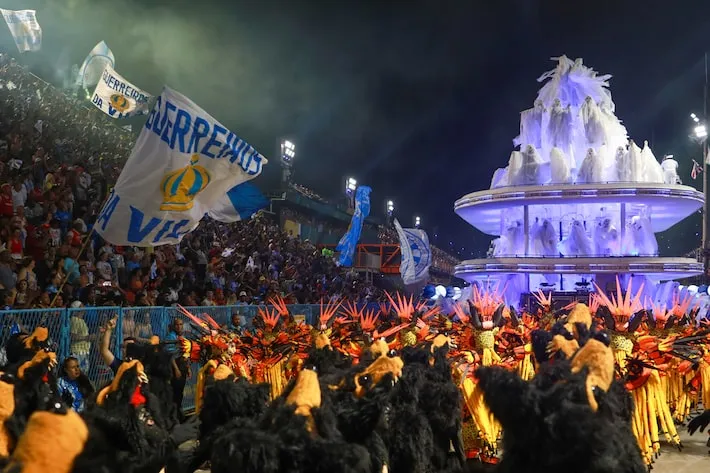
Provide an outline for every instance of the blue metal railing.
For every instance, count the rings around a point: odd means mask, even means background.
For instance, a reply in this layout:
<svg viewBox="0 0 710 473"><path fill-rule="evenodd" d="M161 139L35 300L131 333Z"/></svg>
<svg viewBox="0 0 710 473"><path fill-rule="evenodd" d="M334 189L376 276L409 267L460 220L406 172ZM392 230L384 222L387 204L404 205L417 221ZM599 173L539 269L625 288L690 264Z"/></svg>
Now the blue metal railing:
<svg viewBox="0 0 710 473"><path fill-rule="evenodd" d="M187 318L175 307L87 307L74 309L36 309L0 311L0 348L4 346L11 334L17 331L31 332L38 326L48 327L50 340L61 363L67 356L76 356L88 377L96 387L101 387L112 380L113 374L102 358L100 352L101 335L107 322L113 317L117 317L117 322L110 346L111 352L120 355L123 338L130 337L147 340L155 334L162 340L167 336L171 322L178 317L188 322ZM245 328L251 327L252 320L257 314L258 306L239 306L187 307L192 314L209 314L219 325L228 325L233 314L239 314L241 325ZM289 305L289 310L294 317L305 317L306 324L316 325L320 312L320 305ZM199 366L195 365L192 368L192 378L187 382L184 394L183 409L187 411L194 409L194 392ZM88 341L74 339L86 335L90 336ZM189 323L184 325L189 331Z"/></svg>

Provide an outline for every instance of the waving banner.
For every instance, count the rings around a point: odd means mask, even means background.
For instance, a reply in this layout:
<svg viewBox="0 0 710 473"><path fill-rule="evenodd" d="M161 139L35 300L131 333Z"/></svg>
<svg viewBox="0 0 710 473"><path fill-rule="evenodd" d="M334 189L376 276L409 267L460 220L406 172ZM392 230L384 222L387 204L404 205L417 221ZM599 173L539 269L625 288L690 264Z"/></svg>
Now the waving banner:
<svg viewBox="0 0 710 473"><path fill-rule="evenodd" d="M424 231L417 229L403 229L395 218L394 225L400 240L401 261L400 268L400 272L405 285L415 284L420 282L425 281L429 278L429 270L432 261L431 250L429 244L428 235Z"/></svg>
<svg viewBox="0 0 710 473"><path fill-rule="evenodd" d="M92 96L92 103L98 108L108 115L113 118L125 118L150 113L148 102L151 96L147 93L133 85L117 73L109 63L105 68Z"/></svg>
<svg viewBox="0 0 710 473"><path fill-rule="evenodd" d="M234 186L259 176L267 160L251 146L225 127L185 96L165 86L156 102L119 177L113 190L97 219L95 229L105 239L113 244L145 247L179 243L184 235L195 229L204 215L217 205Z"/></svg>
<svg viewBox="0 0 710 473"><path fill-rule="evenodd" d="M115 59L113 53L105 42L101 41L95 46L87 56L79 70L76 79L76 87L81 87L85 89L89 89L97 85L101 78L103 72L107 65L115 68Z"/></svg>
<svg viewBox="0 0 710 473"><path fill-rule="evenodd" d="M370 210L370 198L371 188L367 186L361 186L357 188L355 196L355 210L352 217L351 222L347 230L336 247L336 251L340 252L339 261L339 266L348 267L352 266L354 256L357 244L360 238L363 224L365 219L369 216Z"/></svg>
<svg viewBox="0 0 710 473"><path fill-rule="evenodd" d="M36 19L36 14L35 10L21 10L17 11L0 9L13 37L14 41L20 52L33 51L37 51L41 49L42 35L42 31L40 26Z"/></svg>

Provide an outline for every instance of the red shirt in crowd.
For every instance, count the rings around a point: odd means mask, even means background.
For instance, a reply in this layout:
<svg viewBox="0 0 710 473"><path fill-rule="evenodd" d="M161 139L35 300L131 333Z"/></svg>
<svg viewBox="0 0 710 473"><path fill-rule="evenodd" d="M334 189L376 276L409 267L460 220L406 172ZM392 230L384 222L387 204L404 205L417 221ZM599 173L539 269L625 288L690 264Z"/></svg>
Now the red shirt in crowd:
<svg viewBox="0 0 710 473"><path fill-rule="evenodd" d="M68 233L69 236L71 236L71 245L77 247L81 247L82 245L82 240L81 233L74 229L71 229Z"/></svg>
<svg viewBox="0 0 710 473"><path fill-rule="evenodd" d="M11 238L9 241L9 249L11 254L17 254L21 255L23 252L22 242L20 238Z"/></svg>
<svg viewBox="0 0 710 473"><path fill-rule="evenodd" d="M0 215L4 217L12 217L14 214L14 209L13 204L12 197L2 193L0 196Z"/></svg>

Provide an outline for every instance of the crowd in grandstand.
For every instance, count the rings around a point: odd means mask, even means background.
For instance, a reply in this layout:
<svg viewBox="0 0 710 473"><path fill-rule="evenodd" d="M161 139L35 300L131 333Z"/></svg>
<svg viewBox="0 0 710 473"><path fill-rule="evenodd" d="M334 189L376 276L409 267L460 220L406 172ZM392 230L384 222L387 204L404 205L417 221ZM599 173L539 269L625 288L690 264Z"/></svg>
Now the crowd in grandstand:
<svg viewBox="0 0 710 473"><path fill-rule="evenodd" d="M232 305L261 303L278 294L291 303L317 303L321 298L346 297L356 301L372 301L382 298L382 293L358 279L355 274L339 270L329 255L324 255L308 241L303 242L281 231L264 216L229 226L215 222L207 222L177 246L161 247L151 250L109 245L94 234L91 239L86 238L105 198L132 146L131 135L109 123L101 113L89 109L34 76L7 56L3 56L0 71L0 216L0 282L4 307L16 309L90 305L129 305L142 306L180 304L189 306Z"/></svg>

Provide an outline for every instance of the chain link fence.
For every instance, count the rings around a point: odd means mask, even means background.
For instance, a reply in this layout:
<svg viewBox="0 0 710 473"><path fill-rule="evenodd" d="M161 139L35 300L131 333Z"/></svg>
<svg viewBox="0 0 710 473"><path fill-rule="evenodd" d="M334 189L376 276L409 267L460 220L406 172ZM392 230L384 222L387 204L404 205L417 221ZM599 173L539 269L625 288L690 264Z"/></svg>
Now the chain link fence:
<svg viewBox="0 0 710 473"><path fill-rule="evenodd" d="M113 377L112 371L105 363L101 355L101 339L108 321L116 316L117 322L109 347L112 353L120 355L124 339L130 338L147 341L154 335L165 341L174 318L182 318L185 323L185 332L189 336L190 320L176 307L83 307L72 309L47 309L9 310L0 312L0 347L4 347L11 334L25 331L31 333L38 325L48 328L51 343L61 363L68 355L78 358L83 371L97 388L109 383ZM188 311L196 315L207 314L223 327L229 325L233 315L238 315L241 328L251 328L253 318L257 315L259 306L226 306L186 307ZM317 325L320 312L320 305L289 305L289 309L292 315L310 325ZM187 381L184 393L183 408L186 412L194 409L196 377L199 367L196 363L192 368L192 377ZM5 363L4 348L0 348L0 365Z"/></svg>

